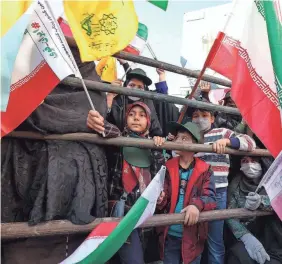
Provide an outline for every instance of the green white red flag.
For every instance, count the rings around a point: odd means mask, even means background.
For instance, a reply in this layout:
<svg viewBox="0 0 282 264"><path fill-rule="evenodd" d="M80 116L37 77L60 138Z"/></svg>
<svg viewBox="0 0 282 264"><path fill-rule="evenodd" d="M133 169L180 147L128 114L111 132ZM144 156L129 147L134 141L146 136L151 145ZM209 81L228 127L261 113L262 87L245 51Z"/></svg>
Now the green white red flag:
<svg viewBox="0 0 282 264"><path fill-rule="evenodd" d="M260 139L272 154L273 156L277 156L280 152L282 148L282 123L281 119L282 93L282 28L282 5L281 0L266 1L256 0L235 0L232 11L223 31L219 33L211 49L204 66L210 68L232 80L231 95L245 120L251 129Z"/></svg>
<svg viewBox="0 0 282 264"><path fill-rule="evenodd" d="M270 200L272 208L273 208L280 219L282 222L282 168L282 151L281 151L263 177L258 187L257 188L256 192L259 191L262 186L264 187Z"/></svg>
<svg viewBox="0 0 282 264"><path fill-rule="evenodd" d="M56 86L59 82L69 75L73 74L79 77L81 76L64 37L61 32L58 24L47 2L45 1L37 1L30 16L30 20L24 34L22 42L15 62L11 81L9 102L6 111L1 113L1 137L11 132L23 122L42 102L45 98Z"/></svg>
<svg viewBox="0 0 282 264"><path fill-rule="evenodd" d="M146 220L148 218L154 214L157 200L163 188L166 169L163 165L162 167L130 210L122 220L121 222L112 222L102 223L95 227L86 239L73 254L63 261L61 264L102 264L109 260L121 247L126 241L133 230L143 224Z"/></svg>
<svg viewBox="0 0 282 264"><path fill-rule="evenodd" d="M145 47L148 36L148 30L147 26L139 22L138 26L138 30L136 35L134 38L130 43L124 50L125 51L136 55L140 55L143 51Z"/></svg>

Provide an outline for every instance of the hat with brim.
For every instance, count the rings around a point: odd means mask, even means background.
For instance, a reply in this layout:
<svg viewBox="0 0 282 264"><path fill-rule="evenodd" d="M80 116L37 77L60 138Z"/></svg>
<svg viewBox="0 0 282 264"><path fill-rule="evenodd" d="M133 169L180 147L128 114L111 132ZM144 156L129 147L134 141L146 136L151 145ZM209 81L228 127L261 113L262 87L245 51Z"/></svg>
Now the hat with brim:
<svg viewBox="0 0 282 264"><path fill-rule="evenodd" d="M151 151L148 149L144 149L136 147L123 147L122 149L123 157L130 165L142 168L146 168L150 167L151 163ZM138 138L142 138L137 135L133 134L131 134L130 137Z"/></svg>
<svg viewBox="0 0 282 264"><path fill-rule="evenodd" d="M144 84L148 86L152 84L152 80L148 77L147 78L146 72L139 68L136 69L134 69L127 74L127 80L133 79L134 78L142 80L144 83Z"/></svg>
<svg viewBox="0 0 282 264"><path fill-rule="evenodd" d="M180 124L176 122L170 122L168 125L168 130L171 134L176 135L179 130L182 130L187 132L198 142L196 143L200 143L201 139L201 133L197 125L191 122L188 122L184 124Z"/></svg>

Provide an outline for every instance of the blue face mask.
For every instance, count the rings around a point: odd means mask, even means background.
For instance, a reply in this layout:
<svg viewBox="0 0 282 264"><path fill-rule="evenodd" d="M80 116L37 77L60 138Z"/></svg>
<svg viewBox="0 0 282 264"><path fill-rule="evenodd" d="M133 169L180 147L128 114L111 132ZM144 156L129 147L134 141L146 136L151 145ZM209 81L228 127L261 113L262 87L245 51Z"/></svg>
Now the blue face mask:
<svg viewBox="0 0 282 264"><path fill-rule="evenodd" d="M202 133L203 132L207 131L211 128L211 124L208 118L204 118L198 117L200 118L194 118L192 122L196 124Z"/></svg>

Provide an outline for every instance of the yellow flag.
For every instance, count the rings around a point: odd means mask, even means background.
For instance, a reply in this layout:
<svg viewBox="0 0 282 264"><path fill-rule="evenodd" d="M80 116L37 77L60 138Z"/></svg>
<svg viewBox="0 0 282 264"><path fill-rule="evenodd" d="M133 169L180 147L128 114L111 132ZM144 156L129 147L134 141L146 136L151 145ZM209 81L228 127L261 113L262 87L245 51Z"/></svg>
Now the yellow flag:
<svg viewBox="0 0 282 264"><path fill-rule="evenodd" d="M117 73L116 62L115 58L111 57L109 57L101 59L96 67L96 71L103 81L112 82L117 79Z"/></svg>
<svg viewBox="0 0 282 264"><path fill-rule="evenodd" d="M12 1L2 0L0 4L1 4L1 37L7 33L8 31L25 12L28 8L30 5L32 1Z"/></svg>
<svg viewBox="0 0 282 264"><path fill-rule="evenodd" d="M64 10L69 24L80 51L80 55L83 62L97 60L107 56L110 56L119 51L123 50L131 41L135 37L138 27L138 20L132 0L122 0L84 1L74 1L64 0Z"/></svg>

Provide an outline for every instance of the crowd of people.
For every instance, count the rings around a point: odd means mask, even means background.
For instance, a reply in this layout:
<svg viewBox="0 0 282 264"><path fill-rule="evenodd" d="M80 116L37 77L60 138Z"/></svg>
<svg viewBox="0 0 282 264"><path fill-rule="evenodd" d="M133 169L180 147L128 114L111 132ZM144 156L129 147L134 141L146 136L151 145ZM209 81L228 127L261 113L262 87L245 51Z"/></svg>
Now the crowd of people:
<svg viewBox="0 0 282 264"><path fill-rule="evenodd" d="M271 258L264 246L252 231L248 229L249 223L234 219L226 221L227 226L231 231L237 241L231 249L232 254L226 257L224 238L224 220L212 221L208 223L198 223L200 212L214 209L239 208L271 210L269 199L265 194L255 192L257 185L270 164L263 168L261 164L263 159L248 157L243 157L240 161L240 167L236 170L234 178L229 178L232 160L229 154L225 154L225 147L246 151L253 151L256 147L256 140L249 135L241 133L246 129L246 125L238 117L203 109L190 108L183 124L178 124L176 119L165 123L167 134L162 133L163 129L158 120L158 113L155 108L152 101L135 97L116 96L107 95L111 100L106 120L96 111L90 111L87 119L87 123L89 127L99 133L105 132L105 122L109 122L120 129L118 134L130 137L143 137L152 138L158 147L167 139L181 144L202 143L212 145L215 153L196 153L181 151L174 152L176 157L164 157L160 151L150 151L138 148L124 147L119 150L119 158L107 157L116 163L110 165L109 198L111 202L110 212L115 212L114 216L123 216L139 197L161 165L165 163L168 172L166 177L164 190L158 199L157 213L185 213L184 225L175 225L158 229L160 248L160 255L165 264L191 263L196 264L201 263L202 253L206 245L207 257L207 262L212 264L223 263L226 259L228 263L246 263L246 259L251 263L279 263L275 258ZM144 263L142 244L138 230L134 230L127 243L120 249L119 254L122 263ZM148 87L152 82L143 70L138 68L129 72L123 86L148 91ZM196 100L208 102L207 90L205 86L203 91L199 90ZM223 101L225 106L236 107L228 91ZM167 87L163 75L162 82L156 84L156 92L167 93L167 88L160 90L160 85ZM118 204L120 199L125 200L124 209ZM158 73L164 75L163 71L157 70Z"/></svg>
<svg viewBox="0 0 282 264"><path fill-rule="evenodd" d="M246 208L250 210L272 210L269 199L263 189L256 192L259 182L274 160L268 157L232 156L225 153L226 147L250 152L257 148L265 147L239 117L204 109L189 107L182 124L176 123L180 112L175 105L165 102L155 102L151 100L137 97L93 92L89 94L94 101L96 111L85 108L78 115L78 108L67 113L72 117L68 122L64 119L69 103L81 108L81 102L76 101L83 92L75 89L66 93L65 87L61 86L47 98L20 128L22 130L63 133L70 132L82 132L95 133L107 137L128 137L153 139L155 146L160 146L167 140L186 145L197 143L212 145L213 153L196 153L184 151L170 151L151 150L134 147L92 147L90 143L60 143L59 141L43 143L20 142L16 140L3 142L7 150L2 159L2 195L4 202L2 209L4 222L27 221L32 225L44 221L66 218L76 224L90 223L96 217L116 216L121 217L125 215L146 188L161 166L165 165L167 169L164 188L158 199L156 213L185 213L184 225L180 224L143 230L135 229L110 263L139 264L162 259L164 264L194 264L207 263L211 264L236 263L249 264L282 263L282 223L275 214L262 218L218 220L209 222L199 222L200 212L217 209L236 208ZM141 68L129 69L127 61L119 60L127 73L125 81L116 80L112 84L128 88L148 91L152 81ZM78 64L84 78L101 81L94 71L93 63ZM157 69L159 79L154 92L168 94L164 70ZM195 100L208 102L206 82L205 87L199 88ZM226 106L236 107L228 92L223 100ZM34 148L41 149L40 155L40 165ZM25 164L17 161L24 156L29 161ZM20 171L24 168L26 175L19 180ZM17 263L10 253L8 263ZM40 175L35 182L33 172ZM49 125L44 125L43 118L49 121ZM45 159L48 165L41 169ZM17 152L22 155L13 156Z"/></svg>

